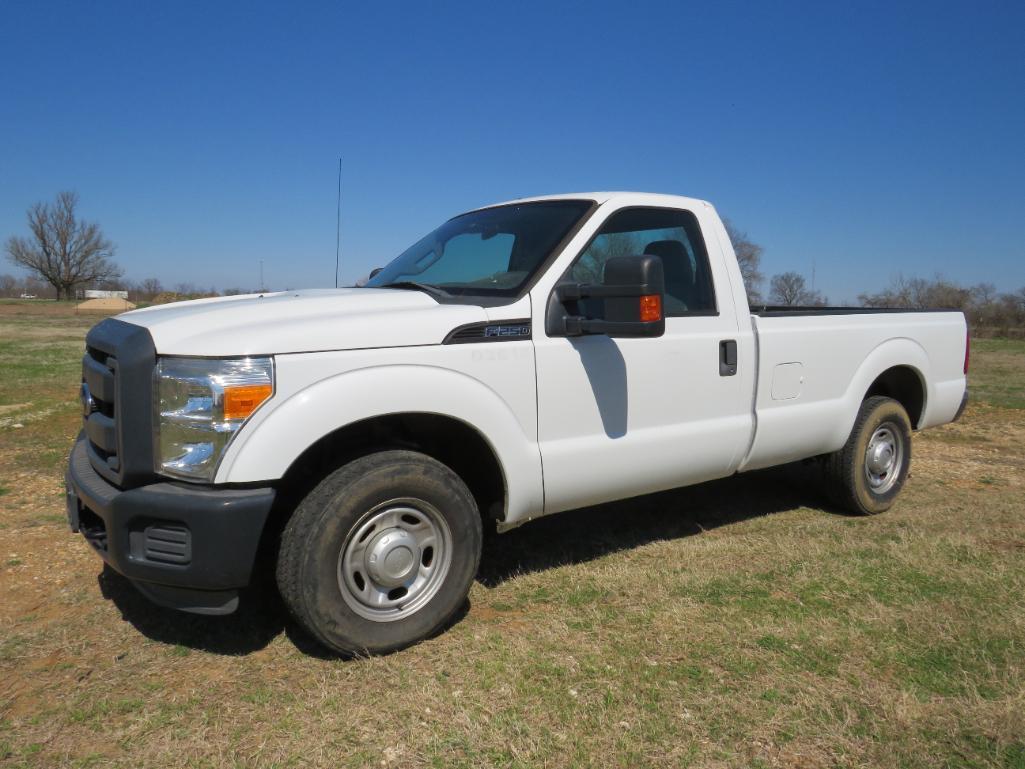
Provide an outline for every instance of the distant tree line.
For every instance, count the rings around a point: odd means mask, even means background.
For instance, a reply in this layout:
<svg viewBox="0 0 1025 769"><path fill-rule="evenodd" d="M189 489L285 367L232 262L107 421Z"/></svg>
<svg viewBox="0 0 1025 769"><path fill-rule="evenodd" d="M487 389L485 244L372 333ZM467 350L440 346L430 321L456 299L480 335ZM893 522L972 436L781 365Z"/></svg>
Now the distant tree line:
<svg viewBox="0 0 1025 769"><path fill-rule="evenodd" d="M963 286L938 275L931 279L899 275L891 281L890 287L877 293L864 293L857 296L860 304L867 307L889 307L913 309L943 308L960 310L965 313L974 335L1021 336L1025 330L1025 286L1014 292L999 292L993 283L983 282L970 286Z"/></svg>
<svg viewBox="0 0 1025 769"><path fill-rule="evenodd" d="M138 281L122 278L99 281L92 281L78 286L69 293L62 293L62 298L71 299L80 298L86 289L127 291L129 300L135 303L161 303L191 299L252 293L252 290L235 288L220 290L215 287L201 288L192 283L178 283L172 286L165 287L158 278L148 278ZM0 298L16 298L26 295L44 299L57 299L55 287L34 276L18 277L10 274L0 274Z"/></svg>
<svg viewBox="0 0 1025 769"><path fill-rule="evenodd" d="M987 336L1025 336L1025 286L1014 292L999 292L993 283L983 282L970 286L964 286L938 275L931 279L898 275L892 279L889 287L875 293L862 293L857 296L859 306L906 309L956 309L964 312L974 335ZM726 226L739 261L750 305L825 306L830 302L822 293L809 286L804 276L792 271L774 275L769 279L769 293L766 301L761 292L764 276L760 270L762 247L752 242L744 232L736 230L727 220Z"/></svg>

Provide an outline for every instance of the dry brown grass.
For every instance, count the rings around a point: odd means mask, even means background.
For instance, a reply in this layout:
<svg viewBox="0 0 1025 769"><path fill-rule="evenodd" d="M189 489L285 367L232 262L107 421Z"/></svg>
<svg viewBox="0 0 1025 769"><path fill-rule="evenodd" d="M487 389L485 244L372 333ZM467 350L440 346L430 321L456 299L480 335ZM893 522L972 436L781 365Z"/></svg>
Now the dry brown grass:
<svg viewBox="0 0 1025 769"><path fill-rule="evenodd" d="M444 635L387 658L347 661L327 657L287 620L271 588L253 589L238 616L197 618L153 608L117 575L105 574L85 542L64 529L60 472L78 417L72 398L84 324L70 316L11 318L0 314L1 415L23 426L0 431L0 764L15 766L506 766L1025 767L1025 495L1022 488L1025 411L986 403L972 405L963 422L916 436L914 473L899 505L883 517L853 518L827 511L809 470L791 467L545 519L487 542L483 565L465 614ZM1025 390L1025 344L991 353L1018 373L1018 387ZM975 353L976 377L987 379L986 350Z"/></svg>

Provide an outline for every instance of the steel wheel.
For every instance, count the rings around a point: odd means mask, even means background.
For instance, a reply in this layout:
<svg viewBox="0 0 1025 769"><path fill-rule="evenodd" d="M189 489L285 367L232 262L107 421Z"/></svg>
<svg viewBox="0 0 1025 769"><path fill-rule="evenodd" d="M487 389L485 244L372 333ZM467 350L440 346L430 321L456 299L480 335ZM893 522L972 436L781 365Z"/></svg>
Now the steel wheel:
<svg viewBox="0 0 1025 769"><path fill-rule="evenodd" d="M282 531L276 573L283 601L303 628L327 648L348 655L384 654L409 646L443 629L463 606L479 565L483 522L472 495L460 477L444 464L419 452L385 449L356 459L329 473L301 502Z"/></svg>
<svg viewBox="0 0 1025 769"><path fill-rule="evenodd" d="M351 531L339 552L337 569L338 587L347 605L360 616L378 622L388 622L404 618L416 612L434 597L444 581L450 566L452 555L452 537L448 524L438 510L425 501L417 499L395 499L379 505L364 515Z"/></svg>
<svg viewBox="0 0 1025 769"><path fill-rule="evenodd" d="M904 458L903 438L895 424L886 421L873 432L866 449L864 465L866 478L870 488L875 494L884 494L892 488L900 476Z"/></svg>
<svg viewBox="0 0 1025 769"><path fill-rule="evenodd" d="M912 426L906 410L898 401L885 396L871 396L862 402L847 441L841 449L826 456L823 465L830 494L837 505L854 513L872 515L884 512L893 505L908 476L912 460Z"/></svg>

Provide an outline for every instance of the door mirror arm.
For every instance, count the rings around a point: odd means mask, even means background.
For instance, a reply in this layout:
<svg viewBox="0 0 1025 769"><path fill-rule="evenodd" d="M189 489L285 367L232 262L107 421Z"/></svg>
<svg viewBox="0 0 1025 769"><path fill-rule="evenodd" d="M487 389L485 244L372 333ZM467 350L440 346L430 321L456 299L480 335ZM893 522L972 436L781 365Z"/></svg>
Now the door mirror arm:
<svg viewBox="0 0 1025 769"><path fill-rule="evenodd" d="M661 286L649 283L629 285L583 284L563 284L556 287L555 291L559 300L563 302L592 298L622 298L657 294L661 292Z"/></svg>

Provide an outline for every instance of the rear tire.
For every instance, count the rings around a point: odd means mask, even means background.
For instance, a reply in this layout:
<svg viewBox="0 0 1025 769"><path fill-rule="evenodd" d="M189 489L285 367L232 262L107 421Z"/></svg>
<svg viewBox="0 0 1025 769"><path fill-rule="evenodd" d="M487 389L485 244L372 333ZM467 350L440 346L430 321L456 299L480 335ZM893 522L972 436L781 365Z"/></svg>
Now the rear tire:
<svg viewBox="0 0 1025 769"><path fill-rule="evenodd" d="M890 508L903 487L910 468L911 458L911 423L906 411L900 403L888 397L872 396L862 403L850 435L844 447L825 458L825 473L831 497L840 507L857 514L870 515L884 512Z"/></svg>
<svg viewBox="0 0 1025 769"><path fill-rule="evenodd" d="M355 460L332 472L301 502L282 534L276 576L283 600L297 621L324 646L347 655L388 653L419 642L445 627L464 602L479 564L483 526L473 497L463 482L450 468L427 456L413 451L384 451Z"/></svg>

